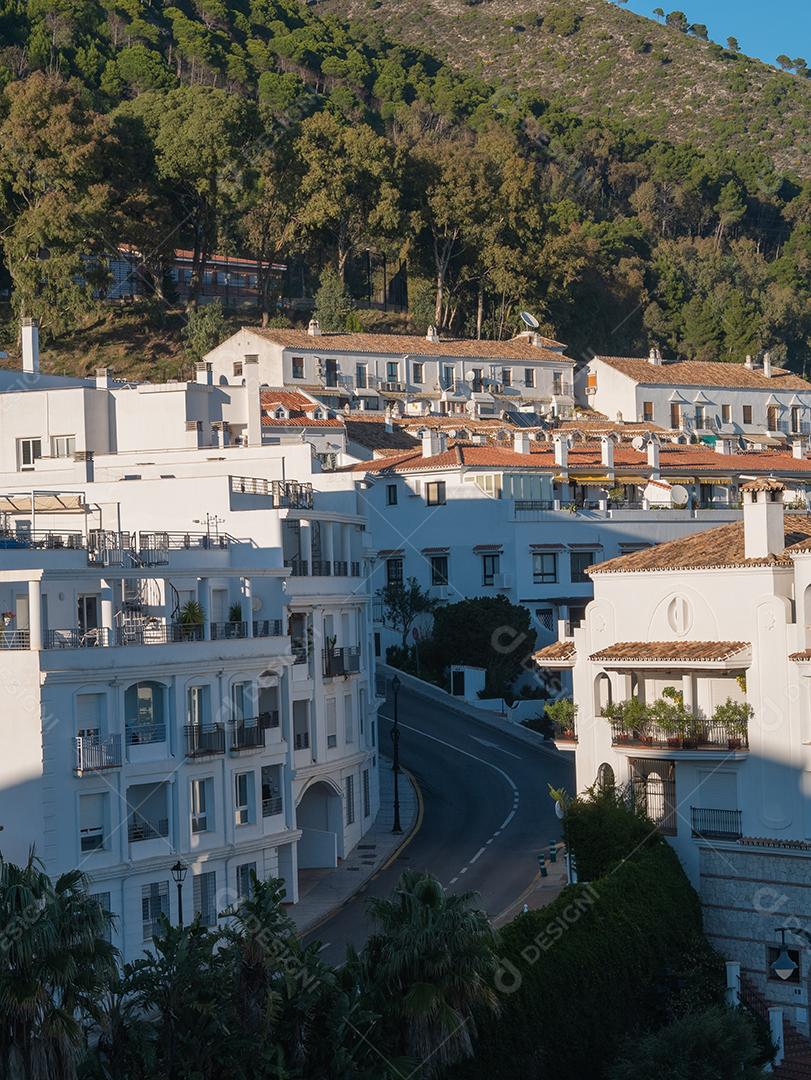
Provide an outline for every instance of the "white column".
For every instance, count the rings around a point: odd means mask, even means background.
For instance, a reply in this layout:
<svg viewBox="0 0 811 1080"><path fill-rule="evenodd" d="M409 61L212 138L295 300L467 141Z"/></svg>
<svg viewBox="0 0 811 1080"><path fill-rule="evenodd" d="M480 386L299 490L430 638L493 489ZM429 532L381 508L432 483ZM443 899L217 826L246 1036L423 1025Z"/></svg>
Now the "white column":
<svg viewBox="0 0 811 1080"><path fill-rule="evenodd" d="M203 577L198 579L197 588L197 594L198 602L203 610L203 636L204 640L211 640L211 604L210 583L208 578Z"/></svg>
<svg viewBox="0 0 811 1080"><path fill-rule="evenodd" d="M100 612L101 626L107 633L109 637L109 645L116 645L114 637L115 631L113 616L114 605L113 604L113 589L112 584L104 579L101 583L100 604Z"/></svg>
<svg viewBox="0 0 811 1080"><path fill-rule="evenodd" d="M682 678L682 684L683 702L685 709L688 714L694 714L695 708L695 686L693 672L684 672Z"/></svg>
<svg viewBox="0 0 811 1080"><path fill-rule="evenodd" d="M784 1056L784 1044L783 1011L782 1007L769 1007L768 1011L770 1035L772 1043L775 1045L776 1051L773 1061L773 1066L778 1066L783 1062Z"/></svg>
<svg viewBox="0 0 811 1080"><path fill-rule="evenodd" d="M332 571L335 554L335 550L333 541L334 537L334 531L337 526L331 522L322 522L321 526L323 542L323 549L324 559L330 566Z"/></svg>
<svg viewBox="0 0 811 1080"><path fill-rule="evenodd" d="M42 620L41 579L28 581L29 631L29 648L33 650L39 650L43 648L42 633Z"/></svg>
<svg viewBox="0 0 811 1080"><path fill-rule="evenodd" d="M726 996L725 998L727 1006L731 1008L737 1008L740 1004L740 963L729 961L725 963L726 973Z"/></svg>
<svg viewBox="0 0 811 1080"><path fill-rule="evenodd" d="M307 574L312 574L312 535L310 521L302 521L300 531L300 558L306 565L306 570Z"/></svg>
<svg viewBox="0 0 811 1080"><path fill-rule="evenodd" d="M246 629L247 637L251 638L254 636L253 629L252 585L252 579L246 576L243 580L243 596L244 600L243 607L243 617L246 621Z"/></svg>

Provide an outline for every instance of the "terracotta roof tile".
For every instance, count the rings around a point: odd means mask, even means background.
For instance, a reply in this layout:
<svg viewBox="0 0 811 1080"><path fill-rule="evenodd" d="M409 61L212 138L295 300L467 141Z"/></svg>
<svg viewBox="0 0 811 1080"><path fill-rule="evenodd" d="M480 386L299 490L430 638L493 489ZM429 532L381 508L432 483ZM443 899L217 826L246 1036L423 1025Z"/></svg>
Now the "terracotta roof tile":
<svg viewBox="0 0 811 1080"><path fill-rule="evenodd" d="M574 658L576 654L575 642L572 640L564 640L555 642L545 647L535 651L532 655L534 660L542 664L545 661L559 661L568 660Z"/></svg>
<svg viewBox="0 0 811 1080"><path fill-rule="evenodd" d="M487 360L542 360L574 365L574 360L552 350L556 347L566 347L545 337L543 347L533 345L527 337L521 337L503 341L464 339L449 339L433 342L422 336L372 333L323 333L315 337L302 330L244 327L250 332L255 333L283 347L330 353L368 353L393 356L414 355L437 357L481 358Z"/></svg>
<svg viewBox="0 0 811 1080"><path fill-rule="evenodd" d="M591 655L589 659L594 662L613 661L726 661L749 649L751 643L736 641L677 641L673 642L618 642Z"/></svg>
<svg viewBox="0 0 811 1080"><path fill-rule="evenodd" d="M744 552L744 527L741 521L630 553L589 568L589 573L628 573L678 569L683 570L765 565L791 565L790 552L805 550L811 542L811 516L787 515L785 519L786 550L784 554L763 559L746 559Z"/></svg>
<svg viewBox="0 0 811 1080"><path fill-rule="evenodd" d="M811 384L799 376L786 370L772 367L772 376L768 379L760 369L750 370L740 363L688 361L664 362L658 365L650 364L647 359L611 356L598 356L597 359L642 384L726 388L740 388L811 391Z"/></svg>
<svg viewBox="0 0 811 1080"><path fill-rule="evenodd" d="M328 413L326 407L319 403L311 400L303 394L295 390L279 389L263 389L260 393L260 402L262 410L261 422L263 427L276 427L343 428L343 423L340 419L325 417L317 419L306 414L318 409L322 414ZM265 415L265 411L272 411L280 405L290 413L288 417L280 418L270 415Z"/></svg>
<svg viewBox="0 0 811 1080"><path fill-rule="evenodd" d="M807 661L811 660L811 649L807 649L802 651L796 652L789 655L789 660L797 662Z"/></svg>
<svg viewBox="0 0 811 1080"><path fill-rule="evenodd" d="M348 439L373 451L383 450L396 452L399 450L416 449L416 438L393 423L391 431L387 431L382 423L347 416L344 421Z"/></svg>

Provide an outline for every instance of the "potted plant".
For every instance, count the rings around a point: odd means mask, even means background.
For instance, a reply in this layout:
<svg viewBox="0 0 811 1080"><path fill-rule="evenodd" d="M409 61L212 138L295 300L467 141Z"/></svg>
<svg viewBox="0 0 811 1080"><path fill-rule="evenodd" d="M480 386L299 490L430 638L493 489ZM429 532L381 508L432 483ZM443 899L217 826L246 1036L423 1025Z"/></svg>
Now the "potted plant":
<svg viewBox="0 0 811 1080"><path fill-rule="evenodd" d="M638 742L650 745L653 741L653 737L650 731L651 716L648 707L637 697L633 697L622 703L624 723L626 728Z"/></svg>
<svg viewBox="0 0 811 1080"><path fill-rule="evenodd" d="M682 706L677 702L662 697L651 706L651 718L663 735L668 747L676 749L681 747L685 729L685 719Z"/></svg>
<svg viewBox="0 0 811 1080"><path fill-rule="evenodd" d="M198 640L202 637L205 618L203 608L197 600L188 600L180 609L178 617L181 639L186 640Z"/></svg>
<svg viewBox="0 0 811 1080"><path fill-rule="evenodd" d="M570 698L562 698L545 705L545 715L554 723L555 737L565 740L574 741L576 737L575 719L579 708Z"/></svg>
<svg viewBox="0 0 811 1080"><path fill-rule="evenodd" d="M712 720L713 724L724 729L727 736L727 745L730 750L739 749L744 743L748 735L748 725L754 714L752 706L747 702L737 702L728 697L725 702L717 706L713 714Z"/></svg>
<svg viewBox="0 0 811 1080"><path fill-rule="evenodd" d="M238 601L231 604L229 610L228 621L232 623L238 623L242 621L242 604Z"/></svg>

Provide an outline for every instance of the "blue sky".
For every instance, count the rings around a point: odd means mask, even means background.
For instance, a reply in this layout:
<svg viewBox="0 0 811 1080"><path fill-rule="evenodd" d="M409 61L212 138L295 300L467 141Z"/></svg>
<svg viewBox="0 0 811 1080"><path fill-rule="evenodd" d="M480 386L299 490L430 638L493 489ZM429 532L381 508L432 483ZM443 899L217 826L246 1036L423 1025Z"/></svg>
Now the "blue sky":
<svg viewBox="0 0 811 1080"><path fill-rule="evenodd" d="M769 4L758 0L675 0L669 4L658 0L630 0L625 7L639 14L651 17L653 8L662 7L664 11L682 10L690 21L707 25L711 39L723 45L728 36L736 36L743 52L773 64L776 56L784 53L793 58L803 57L811 63L811 0L770 0Z"/></svg>

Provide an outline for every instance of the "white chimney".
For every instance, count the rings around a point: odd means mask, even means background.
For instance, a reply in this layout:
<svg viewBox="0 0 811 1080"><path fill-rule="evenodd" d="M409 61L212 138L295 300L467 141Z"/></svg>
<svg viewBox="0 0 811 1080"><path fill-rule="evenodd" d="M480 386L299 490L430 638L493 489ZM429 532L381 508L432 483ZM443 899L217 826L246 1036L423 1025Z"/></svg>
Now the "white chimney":
<svg viewBox="0 0 811 1080"><path fill-rule="evenodd" d="M446 439L443 432L433 429L423 431L422 440L422 456L426 458L435 456L444 452L446 448Z"/></svg>
<svg viewBox="0 0 811 1080"><path fill-rule="evenodd" d="M647 461L648 465L653 472L658 472L660 462L659 458L660 452L659 440L655 435L651 435L648 439L647 444Z"/></svg>
<svg viewBox="0 0 811 1080"><path fill-rule="evenodd" d="M513 441L513 448L515 453L525 455L530 454L530 438L528 432L522 430L514 432Z"/></svg>
<svg viewBox="0 0 811 1080"><path fill-rule="evenodd" d="M555 464L563 468L568 468L568 461L569 439L567 434L555 434L553 438Z"/></svg>
<svg viewBox="0 0 811 1080"><path fill-rule="evenodd" d="M195 371L195 376L197 384L210 385L212 382L212 372L208 365L204 360L196 364Z"/></svg>
<svg viewBox="0 0 811 1080"><path fill-rule="evenodd" d="M439 336L436 329L435 325L430 325L427 330L426 335L426 339L431 342L435 343L439 341Z"/></svg>
<svg viewBox="0 0 811 1080"><path fill-rule="evenodd" d="M783 499L784 484L769 478L762 478L743 485L744 553L746 559L764 559L782 554L785 547L784 514Z"/></svg>
<svg viewBox="0 0 811 1080"><path fill-rule="evenodd" d="M730 439L718 437L716 441L715 446L715 452L721 454L729 454L733 453L733 441Z"/></svg>
<svg viewBox="0 0 811 1080"><path fill-rule="evenodd" d="M649 352L648 363L655 366L659 366L661 363L661 355L658 349L652 347Z"/></svg>
<svg viewBox="0 0 811 1080"><path fill-rule="evenodd" d="M313 336L321 336L321 330L319 322L317 318L312 318L308 325L308 335Z"/></svg>
<svg viewBox="0 0 811 1080"><path fill-rule="evenodd" d="M97 388L104 389L109 388L111 380L111 373L110 368L102 367L96 369L95 376L95 384Z"/></svg>
<svg viewBox="0 0 811 1080"><path fill-rule="evenodd" d="M247 421L247 446L261 446L262 441L261 420L261 407L259 373L259 355L245 355L243 362L243 374L245 382Z"/></svg>
<svg viewBox="0 0 811 1080"><path fill-rule="evenodd" d="M35 374L39 373L40 367L39 344L39 324L36 318L23 318L21 332L22 344L22 363L24 372Z"/></svg>
<svg viewBox="0 0 811 1080"><path fill-rule="evenodd" d="M766 351L763 356L763 376L767 378L772 378L772 371L771 356L769 351Z"/></svg>
<svg viewBox="0 0 811 1080"><path fill-rule="evenodd" d="M796 438L792 444L792 454L793 458L802 460L806 458L807 450L806 440L802 438Z"/></svg>
<svg viewBox="0 0 811 1080"><path fill-rule="evenodd" d="M531 335L531 342L534 347L543 348L543 340L542 336L537 332L533 332Z"/></svg>
<svg viewBox="0 0 811 1080"><path fill-rule="evenodd" d="M754 368L753 357L748 353L746 356L744 365L747 370L753 370Z"/></svg>
<svg viewBox="0 0 811 1080"><path fill-rule="evenodd" d="M614 468L614 441L612 437L608 435L603 435L600 437L601 453L601 464L607 468Z"/></svg>

